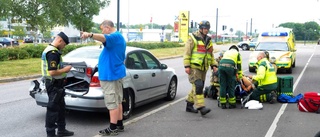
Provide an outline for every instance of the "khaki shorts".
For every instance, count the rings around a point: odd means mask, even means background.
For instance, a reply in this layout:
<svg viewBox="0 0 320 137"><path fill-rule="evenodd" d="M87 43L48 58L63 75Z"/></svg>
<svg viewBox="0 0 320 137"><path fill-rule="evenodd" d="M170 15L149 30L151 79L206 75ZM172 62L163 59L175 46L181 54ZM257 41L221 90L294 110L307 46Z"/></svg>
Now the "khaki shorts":
<svg viewBox="0 0 320 137"><path fill-rule="evenodd" d="M100 81L101 87L103 91L104 96L104 100L106 107L110 110L118 108L119 104L122 103L123 98L123 94L122 79L121 80L111 81Z"/></svg>

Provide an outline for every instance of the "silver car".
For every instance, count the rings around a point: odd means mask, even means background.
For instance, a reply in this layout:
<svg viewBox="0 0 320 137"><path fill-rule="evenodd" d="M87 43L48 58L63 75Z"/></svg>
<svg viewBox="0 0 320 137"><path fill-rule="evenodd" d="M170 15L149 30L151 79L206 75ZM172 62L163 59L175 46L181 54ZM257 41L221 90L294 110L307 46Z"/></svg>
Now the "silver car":
<svg viewBox="0 0 320 137"><path fill-rule="evenodd" d="M163 64L146 49L131 47L127 46L126 51L126 58L125 62L126 68L126 76L123 80L124 92L126 92L128 96L128 102L129 109L123 113L125 119L129 118L134 108L159 99L165 99L170 101L175 99L177 91L177 86L178 80L174 69L166 67L168 65ZM65 95L66 108L71 110L90 111L107 111L104 100L98 77L98 58L102 50L103 46L86 46L74 50L65 55L63 59L65 63L73 66L67 77L67 84L65 87L66 97ZM29 90L30 94L36 101L37 105L45 107L48 101L48 98L43 80L33 80Z"/></svg>

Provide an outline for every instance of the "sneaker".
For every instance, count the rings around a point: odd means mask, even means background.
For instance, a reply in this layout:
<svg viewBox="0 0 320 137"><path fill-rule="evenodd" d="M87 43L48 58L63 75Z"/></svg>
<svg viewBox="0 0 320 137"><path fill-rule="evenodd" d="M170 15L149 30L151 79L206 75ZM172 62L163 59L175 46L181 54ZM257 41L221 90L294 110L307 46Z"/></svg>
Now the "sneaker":
<svg viewBox="0 0 320 137"><path fill-rule="evenodd" d="M116 128L115 130L111 130L110 127L107 128L99 131L99 134L103 136L114 136L118 135L118 131Z"/></svg>
<svg viewBox="0 0 320 137"><path fill-rule="evenodd" d="M124 132L124 126L117 126L118 133L119 132Z"/></svg>
<svg viewBox="0 0 320 137"><path fill-rule="evenodd" d="M271 99L269 103L271 104L276 103L277 99L277 95L276 95L275 91L271 91L270 95L271 93Z"/></svg>
<svg viewBox="0 0 320 137"><path fill-rule="evenodd" d="M70 131L69 131L65 129L66 130L60 131L58 129L57 135L60 136L73 136L74 134L74 132Z"/></svg>

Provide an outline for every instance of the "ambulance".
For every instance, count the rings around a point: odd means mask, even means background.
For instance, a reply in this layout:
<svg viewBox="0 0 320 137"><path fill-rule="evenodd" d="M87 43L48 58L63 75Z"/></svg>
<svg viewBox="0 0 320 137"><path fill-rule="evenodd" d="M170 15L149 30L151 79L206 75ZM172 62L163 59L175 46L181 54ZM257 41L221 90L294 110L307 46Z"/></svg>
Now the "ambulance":
<svg viewBox="0 0 320 137"><path fill-rule="evenodd" d="M286 72L291 74L296 62L296 50L295 37L293 32L292 29L288 28L284 28L280 27L281 28L274 28L264 32L260 33L258 40L258 43L255 48L250 54L249 59L249 71L251 72L255 72L257 67L257 56L259 52L264 51L268 51L269 53L269 61L277 66L277 70L283 70Z"/></svg>

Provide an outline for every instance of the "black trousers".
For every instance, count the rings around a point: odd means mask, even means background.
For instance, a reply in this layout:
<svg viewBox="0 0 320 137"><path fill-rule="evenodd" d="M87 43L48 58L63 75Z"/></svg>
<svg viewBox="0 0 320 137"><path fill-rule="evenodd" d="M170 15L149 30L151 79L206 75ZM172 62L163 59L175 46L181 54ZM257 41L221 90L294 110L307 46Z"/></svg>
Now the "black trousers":
<svg viewBox="0 0 320 137"><path fill-rule="evenodd" d="M63 81L59 80L52 81L47 79L45 83L49 100L48 102L46 116L46 120L45 125L47 134L50 135L54 135L55 133L55 129L58 128L58 130L65 130L66 123L65 120L65 106L64 95L65 95L63 87Z"/></svg>

